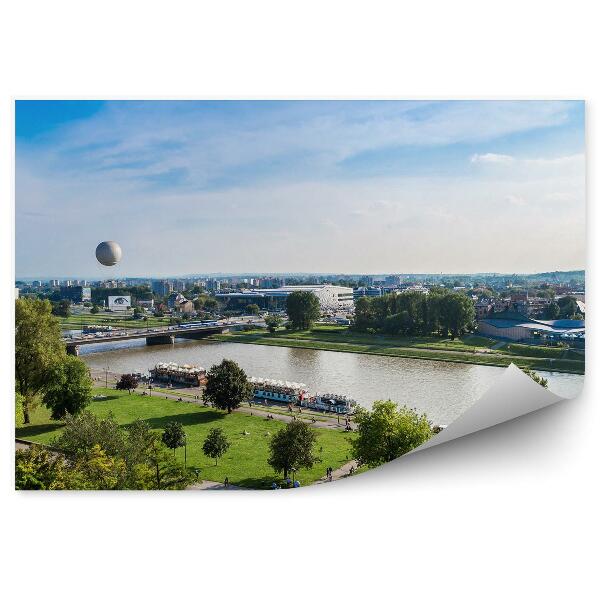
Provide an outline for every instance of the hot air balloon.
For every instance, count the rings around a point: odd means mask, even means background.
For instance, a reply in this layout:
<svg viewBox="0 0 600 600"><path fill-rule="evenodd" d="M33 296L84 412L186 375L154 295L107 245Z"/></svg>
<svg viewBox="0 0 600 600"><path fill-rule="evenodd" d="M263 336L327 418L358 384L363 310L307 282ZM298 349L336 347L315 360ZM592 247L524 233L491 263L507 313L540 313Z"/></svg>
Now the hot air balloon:
<svg viewBox="0 0 600 600"><path fill-rule="evenodd" d="M114 241L103 241L96 247L96 257L99 263L105 266L114 266L119 262L122 256L122 251L120 245Z"/></svg>

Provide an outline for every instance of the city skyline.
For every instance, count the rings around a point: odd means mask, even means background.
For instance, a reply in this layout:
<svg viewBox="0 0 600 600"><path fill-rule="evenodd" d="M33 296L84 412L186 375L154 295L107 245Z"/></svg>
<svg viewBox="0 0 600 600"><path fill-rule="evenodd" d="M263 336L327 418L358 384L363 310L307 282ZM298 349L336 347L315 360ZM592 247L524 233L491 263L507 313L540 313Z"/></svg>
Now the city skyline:
<svg viewBox="0 0 600 600"><path fill-rule="evenodd" d="M585 268L585 154L584 103L576 101L458 102L371 101L229 102L95 102L17 101L16 112L16 278L58 277L57 273L79 273L68 277L104 278L183 276L194 273L398 273L398 263L403 273L531 273ZM124 252L122 263L112 271L98 267L94 259L95 244L105 239L119 240Z"/></svg>

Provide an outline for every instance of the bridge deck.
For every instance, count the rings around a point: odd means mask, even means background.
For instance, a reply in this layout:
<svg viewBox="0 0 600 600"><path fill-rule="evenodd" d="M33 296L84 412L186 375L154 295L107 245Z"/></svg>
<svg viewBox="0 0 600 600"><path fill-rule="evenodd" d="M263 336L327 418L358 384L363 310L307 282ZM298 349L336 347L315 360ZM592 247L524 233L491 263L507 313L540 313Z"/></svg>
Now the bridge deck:
<svg viewBox="0 0 600 600"><path fill-rule="evenodd" d="M103 333L102 335L92 334L85 334L62 339L67 347L74 347L84 345L148 338L163 338L170 337L177 338L196 337L208 335L215 333L219 333L233 325L229 323L227 324L191 327L179 326L172 326L160 328L128 330L117 330Z"/></svg>

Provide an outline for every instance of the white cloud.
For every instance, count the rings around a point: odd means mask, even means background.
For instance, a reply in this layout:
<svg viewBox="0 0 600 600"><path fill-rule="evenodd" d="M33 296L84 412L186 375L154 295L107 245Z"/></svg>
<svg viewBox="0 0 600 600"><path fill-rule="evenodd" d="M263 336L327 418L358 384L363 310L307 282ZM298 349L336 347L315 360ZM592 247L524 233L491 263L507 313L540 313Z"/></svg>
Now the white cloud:
<svg viewBox="0 0 600 600"><path fill-rule="evenodd" d="M474 163L503 164L503 165L510 164L514 162L514 158L510 155L491 153L487 153L483 154L475 154L471 156L470 161Z"/></svg>

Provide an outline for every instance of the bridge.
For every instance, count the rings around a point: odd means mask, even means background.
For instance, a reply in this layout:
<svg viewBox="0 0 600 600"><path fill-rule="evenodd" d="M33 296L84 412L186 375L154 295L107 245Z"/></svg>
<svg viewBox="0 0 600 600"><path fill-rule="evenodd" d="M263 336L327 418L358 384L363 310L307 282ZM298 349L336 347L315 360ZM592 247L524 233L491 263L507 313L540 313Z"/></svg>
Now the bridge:
<svg viewBox="0 0 600 600"><path fill-rule="evenodd" d="M85 345L124 341L136 339L146 339L146 345L174 344L176 338L199 339L218 333L222 333L237 323L225 323L220 324L176 325L159 328L120 330L96 333L81 334L63 338L68 354L78 355L80 346Z"/></svg>

